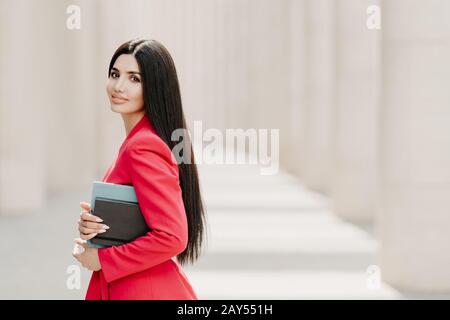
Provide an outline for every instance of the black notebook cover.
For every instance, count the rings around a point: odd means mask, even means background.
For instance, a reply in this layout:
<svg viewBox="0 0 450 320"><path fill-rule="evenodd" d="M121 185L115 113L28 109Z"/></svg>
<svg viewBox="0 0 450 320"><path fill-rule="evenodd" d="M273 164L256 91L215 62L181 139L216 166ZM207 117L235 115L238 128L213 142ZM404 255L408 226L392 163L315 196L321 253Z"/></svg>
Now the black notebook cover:
<svg viewBox="0 0 450 320"><path fill-rule="evenodd" d="M92 243L105 246L112 246L121 245L132 241L139 237L144 235L151 230L146 223L139 207L138 203L114 200L103 198L96 198L93 214L94 215L103 219L102 223L108 225L110 228L103 233L99 233L98 235L91 239Z"/></svg>

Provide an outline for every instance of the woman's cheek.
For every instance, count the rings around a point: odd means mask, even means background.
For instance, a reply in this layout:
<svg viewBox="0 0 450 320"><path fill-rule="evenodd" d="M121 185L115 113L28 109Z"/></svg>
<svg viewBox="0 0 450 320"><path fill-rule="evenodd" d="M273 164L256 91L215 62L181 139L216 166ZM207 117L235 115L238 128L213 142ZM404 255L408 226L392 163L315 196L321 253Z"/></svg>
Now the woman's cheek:
<svg viewBox="0 0 450 320"><path fill-rule="evenodd" d="M106 83L106 90L108 94L111 94L112 92L112 83L110 79L108 79Z"/></svg>
<svg viewBox="0 0 450 320"><path fill-rule="evenodd" d="M132 101L133 105L134 108L138 110L143 104L142 90L138 90L134 92L130 100Z"/></svg>

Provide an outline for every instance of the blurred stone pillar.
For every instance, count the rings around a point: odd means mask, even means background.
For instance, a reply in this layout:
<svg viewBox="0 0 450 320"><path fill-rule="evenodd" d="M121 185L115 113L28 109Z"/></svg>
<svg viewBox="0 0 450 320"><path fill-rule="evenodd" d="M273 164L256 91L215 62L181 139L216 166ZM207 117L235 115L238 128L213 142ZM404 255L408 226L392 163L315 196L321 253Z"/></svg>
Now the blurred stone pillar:
<svg viewBox="0 0 450 320"><path fill-rule="evenodd" d="M187 20L191 20L194 25L192 36L191 48L193 55L193 59L195 63L188 66L189 72L194 74L195 77L192 86L195 93L194 99L191 108L185 110L185 115L193 121L202 121L202 129L206 130L209 126L213 125L212 120L216 111L213 101L213 79L215 71L215 67L213 60L212 50L214 38L214 33L213 24L215 23L214 16L214 6L213 1L203 0L196 0L194 10L194 15L186 18ZM190 128L192 133L194 128L192 123Z"/></svg>
<svg viewBox="0 0 450 320"><path fill-rule="evenodd" d="M450 10L450 1L397 0L382 2L382 48L382 88L380 149L380 196L381 204L379 208L378 232L381 238L381 270L383 280L398 289L417 293L450 293L450 156L450 92L449 88L450 70L449 58L450 54L450 21L448 17Z"/></svg>
<svg viewBox="0 0 450 320"><path fill-rule="evenodd" d="M251 128L249 117L251 116L249 112L249 71L248 67L250 58L249 53L249 46L248 42L249 36L249 25L248 16L251 10L250 3L249 5L250 0L234 0L234 14L235 20L233 32L235 37L235 50L234 50L236 65L235 64L236 76L234 80L232 77L231 81L235 80L235 88L237 93L235 102L233 107L236 120L234 122L235 127L246 129Z"/></svg>
<svg viewBox="0 0 450 320"><path fill-rule="evenodd" d="M218 102L217 91L218 87L216 81L217 64L216 59L217 49L217 42L221 41L221 39L217 39L216 29L217 31L217 16L219 13L216 9L217 3L214 1L207 0L203 2L204 8L204 23L203 27L204 37L202 41L204 53L203 64L203 73L201 78L203 81L203 85L200 89L203 95L204 95L205 109L203 118L205 119L203 128L216 127L217 123L215 120L215 115L218 111L217 100Z"/></svg>
<svg viewBox="0 0 450 320"><path fill-rule="evenodd" d="M247 119L247 106L245 103L248 92L248 70L244 58L247 52L248 27L242 22L247 23L246 12L247 0L227 0L226 4L226 9L223 13L226 19L226 35L225 42L227 45L227 58L226 79L228 87L227 95L229 98L227 107L227 128L245 128L244 123Z"/></svg>
<svg viewBox="0 0 450 320"><path fill-rule="evenodd" d="M183 90L182 95L186 117L188 120L188 124L192 129L194 121L201 120L201 106L196 106L196 100L197 96L195 89L198 84L195 80L197 71L196 68L196 63L197 59L195 56L195 26L197 22L193 18L196 10L197 0L188 0L181 4L183 8L183 23L181 31L184 38L183 54L184 56L183 76L182 80Z"/></svg>
<svg viewBox="0 0 450 320"><path fill-rule="evenodd" d="M369 222L373 217L376 203L377 179L377 148L380 59L380 30L368 28L366 24L368 17L366 11L369 6L378 3L373 0L347 0L338 3L336 8L337 14L336 89L336 107L334 123L333 146L334 153L333 160L332 196L334 205L334 212L340 216L356 222Z"/></svg>
<svg viewBox="0 0 450 320"><path fill-rule="evenodd" d="M305 158L303 179L309 188L328 194L331 186L333 156L332 149L332 141L335 100L335 28L336 2L332 0L307 0L305 9L307 18L306 25L306 61L307 69L306 74L307 106L305 112L305 146L303 150Z"/></svg>
<svg viewBox="0 0 450 320"><path fill-rule="evenodd" d="M299 176L303 176L305 169L304 165L306 156L305 148L306 138L306 120L305 116L306 104L305 76L306 68L306 62L305 58L306 48L306 33L305 29L306 25L305 0L290 0L290 19L289 17L290 26L289 35L290 33L290 74L289 72L290 82L289 86L290 92L290 99L288 113L289 119L287 125L290 130L286 133L290 140L290 148L287 152L286 158L283 163L286 169Z"/></svg>
<svg viewBox="0 0 450 320"><path fill-rule="evenodd" d="M225 40L226 30L226 19L224 12L227 0L218 0L214 1L215 5L215 20L216 26L215 33L216 31L215 44L215 70L216 74L215 85L216 83L215 92L216 96L215 105L215 115L214 119L217 127L225 133L226 126L228 99L229 98L227 94L228 90L228 86L225 75L226 69L226 51L228 45Z"/></svg>
<svg viewBox="0 0 450 320"><path fill-rule="evenodd" d="M1 72L0 83L0 214L7 215L38 209L45 204L47 192L46 185L47 180L46 161L48 157L46 146L46 133L48 109L50 102L43 99L45 91L51 88L41 79L48 79L51 70L47 70L44 75L40 73L39 65L48 60L45 48L49 43L43 42L42 37L37 42L38 29L41 25L37 22L36 11L40 5L24 0L0 1L0 68Z"/></svg>
<svg viewBox="0 0 450 320"><path fill-rule="evenodd" d="M49 189L51 193L60 193L70 191L85 190L90 191L92 180L96 179L95 173L97 157L97 134L98 126L95 109L100 108L96 102L96 96L105 93L97 91L96 82L96 67L98 60L96 43L97 35L96 5L94 1L80 0L74 8L71 3L47 1L48 5L44 9L52 8L50 14L46 11L42 16L51 15L42 20L52 29L50 36L51 40L46 44L48 53L52 59L41 65L41 73L47 74L51 70L54 76L48 75L48 81L54 89L46 91L47 100L54 99L48 110L49 123L48 128L49 146L48 151ZM71 17L77 17L79 9L79 29L66 24L67 20L71 21ZM44 39L47 35L41 33L40 40Z"/></svg>
<svg viewBox="0 0 450 320"><path fill-rule="evenodd" d="M251 13L249 17L249 34L248 38L249 52L249 83L248 87L249 93L249 117L253 128L268 129L268 140L270 140L271 129L279 129L279 157L281 162L291 150L292 142L289 129L290 117L290 79L289 75L290 57L290 23L289 16L290 2L286 0L279 1L263 0L254 0L249 2Z"/></svg>

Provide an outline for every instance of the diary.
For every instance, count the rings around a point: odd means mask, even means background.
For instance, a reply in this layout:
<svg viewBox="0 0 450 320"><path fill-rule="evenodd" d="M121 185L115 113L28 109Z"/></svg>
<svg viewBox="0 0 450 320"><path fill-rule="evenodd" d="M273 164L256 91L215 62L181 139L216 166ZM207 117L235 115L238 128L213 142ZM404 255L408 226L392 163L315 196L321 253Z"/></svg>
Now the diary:
<svg viewBox="0 0 450 320"><path fill-rule="evenodd" d="M95 248L101 248L124 244L132 241L139 237L144 235L151 230L148 226L142 214L133 186L94 181L92 189L91 206L92 214L101 218L105 224L110 227L106 232L97 234L95 237L87 241L88 245Z"/></svg>

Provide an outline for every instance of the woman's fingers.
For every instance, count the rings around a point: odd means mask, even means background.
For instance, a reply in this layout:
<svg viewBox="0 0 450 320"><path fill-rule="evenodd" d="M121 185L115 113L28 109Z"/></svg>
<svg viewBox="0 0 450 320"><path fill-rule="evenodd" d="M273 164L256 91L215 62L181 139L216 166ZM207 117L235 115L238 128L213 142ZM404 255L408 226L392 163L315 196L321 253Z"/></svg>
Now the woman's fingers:
<svg viewBox="0 0 450 320"><path fill-rule="evenodd" d="M90 235L92 233L102 233L106 231L105 229L100 229L102 230L97 229L93 229L82 226L81 227L80 225L79 230L81 234Z"/></svg>
<svg viewBox="0 0 450 320"><path fill-rule="evenodd" d="M86 211L89 212L91 211L90 203L84 202L80 202L80 207Z"/></svg>
<svg viewBox="0 0 450 320"><path fill-rule="evenodd" d="M93 233L89 235L85 235L81 233L80 234L80 238L84 240L89 240L93 238L97 235L97 233Z"/></svg>
<svg viewBox="0 0 450 320"><path fill-rule="evenodd" d="M79 226L81 226L95 230L99 231L102 230L106 230L110 227L104 224L93 222L91 222L79 219Z"/></svg>
<svg viewBox="0 0 450 320"><path fill-rule="evenodd" d="M75 243L79 245L85 249L89 248L88 247L87 243L85 243L87 242L82 240L82 239L77 238L73 240L75 241Z"/></svg>
<svg viewBox="0 0 450 320"><path fill-rule="evenodd" d="M80 215L81 219L84 220L94 222L100 222L104 221L102 219L91 214L86 212L81 212Z"/></svg>
<svg viewBox="0 0 450 320"><path fill-rule="evenodd" d="M78 261L80 261L80 257L83 252L88 248L86 241L79 238L76 238L75 240L74 238L75 244L72 254ZM81 250L82 249L84 250Z"/></svg>
<svg viewBox="0 0 450 320"><path fill-rule="evenodd" d="M78 228L80 235L81 240L85 241L94 238L97 234L105 232L109 227L103 224L99 224L104 220L91 214L92 211L89 203L85 202L80 202L80 207L84 210L80 214L80 218L78 222L79 227Z"/></svg>
<svg viewBox="0 0 450 320"><path fill-rule="evenodd" d="M96 233L96 230L91 229L81 226L80 225L78 229L80 233L80 235L90 235L92 233Z"/></svg>

